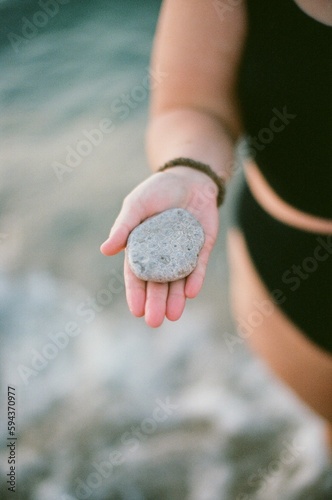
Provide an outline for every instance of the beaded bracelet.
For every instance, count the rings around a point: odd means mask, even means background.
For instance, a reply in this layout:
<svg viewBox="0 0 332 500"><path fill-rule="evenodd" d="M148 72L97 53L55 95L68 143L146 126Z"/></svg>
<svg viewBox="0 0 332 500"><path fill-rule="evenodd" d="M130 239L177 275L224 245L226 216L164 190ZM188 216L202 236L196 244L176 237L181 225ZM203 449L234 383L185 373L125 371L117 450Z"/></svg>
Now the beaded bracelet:
<svg viewBox="0 0 332 500"><path fill-rule="evenodd" d="M225 194L225 181L213 171L209 165L203 163L189 158L184 158L180 157L167 162L156 171L161 172L167 169L177 166L183 166L190 167L205 173L214 181L218 188L217 207L220 207L224 200Z"/></svg>

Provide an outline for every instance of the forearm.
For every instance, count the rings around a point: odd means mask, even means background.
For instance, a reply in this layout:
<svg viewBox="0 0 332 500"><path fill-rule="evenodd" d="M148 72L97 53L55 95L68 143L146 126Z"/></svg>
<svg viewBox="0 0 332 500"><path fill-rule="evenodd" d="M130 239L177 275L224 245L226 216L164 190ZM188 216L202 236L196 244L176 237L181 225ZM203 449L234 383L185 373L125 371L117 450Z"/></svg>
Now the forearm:
<svg viewBox="0 0 332 500"><path fill-rule="evenodd" d="M226 180L230 178L234 161L234 145L236 138L232 136L227 127L218 117L202 110L188 107L177 107L152 117L148 126L146 142L147 154L151 169L155 171L167 161L180 157L187 157L207 164L220 176Z"/></svg>

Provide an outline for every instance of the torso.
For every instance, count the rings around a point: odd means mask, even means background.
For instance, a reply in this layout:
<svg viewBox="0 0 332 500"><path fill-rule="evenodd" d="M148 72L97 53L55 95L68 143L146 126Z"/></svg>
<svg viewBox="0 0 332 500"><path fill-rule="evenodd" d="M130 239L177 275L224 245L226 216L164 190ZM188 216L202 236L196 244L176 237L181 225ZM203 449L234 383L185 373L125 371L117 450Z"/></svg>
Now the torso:
<svg viewBox="0 0 332 500"><path fill-rule="evenodd" d="M332 99L330 91L332 87L332 0L281 0L279 6L275 2L267 3L248 0L249 41L248 62L244 61L242 96L244 111L244 127L248 130L247 123L252 127L248 134L253 135L266 127L273 114L273 108L281 111L285 105L288 113L297 115L293 123L286 124L285 131L274 133L273 141L263 144L264 153L256 150L257 158L247 162L246 171L248 182L257 200L270 214L284 222L309 231L332 233L332 165L331 144L332 122ZM272 31L266 30L257 37L258 25L266 20L270 22ZM256 24L250 39L250 23L256 17ZM304 44L293 35L292 22ZM283 43L287 44L282 49L278 46Z"/></svg>
<svg viewBox="0 0 332 500"><path fill-rule="evenodd" d="M257 325L244 335L253 349L263 357L273 371L291 386L302 399L322 416L330 422L330 444L332 444L331 396L332 372L332 356L321 347L320 341L322 333L319 328L309 338L304 330L300 330L293 321L293 317L286 315L281 308L277 307L271 313L265 316L261 324ZM229 254L231 262L231 281L234 316L239 320L251 318L255 312L254 304L273 304L270 293L253 263L252 255L248 251L248 243L241 232L233 229L229 236ZM270 186L255 163L246 161L246 175L253 194L266 211L276 218L296 227L315 232L332 232L332 219L324 219L296 209L284 201ZM307 20L315 24L315 20L325 24L325 29L332 25L331 1L323 0L296 0L296 7L303 18L310 16ZM268 252L262 255L258 252L255 260L267 261L266 266L273 268ZM249 210L252 215L250 223L256 225L255 213ZM324 312L321 316L327 327L330 325ZM315 292L313 292L314 301L309 310L315 309ZM290 260L295 263L301 263L297 258L293 260L291 255ZM290 245L302 249L302 244ZM302 233L305 239L312 236ZM330 298L330 293L320 293ZM259 235L259 228L252 232ZM265 4L273 4L275 0L271 0ZM331 283L325 275L325 282ZM297 295L290 292L292 298ZM329 200L332 204L331 192ZM282 282L281 289L286 284ZM302 284L301 291L306 286ZM331 152L331 143L328 148ZM276 247L275 254L279 253ZM243 327L239 326L240 333ZM330 166L332 172L332 160Z"/></svg>
<svg viewBox="0 0 332 500"><path fill-rule="evenodd" d="M266 212L278 220L286 224L290 225L299 229L321 234L332 234L332 220L314 216L299 210L293 207L280 198L267 182L257 166L254 162L248 160L244 162L246 180L253 195Z"/></svg>

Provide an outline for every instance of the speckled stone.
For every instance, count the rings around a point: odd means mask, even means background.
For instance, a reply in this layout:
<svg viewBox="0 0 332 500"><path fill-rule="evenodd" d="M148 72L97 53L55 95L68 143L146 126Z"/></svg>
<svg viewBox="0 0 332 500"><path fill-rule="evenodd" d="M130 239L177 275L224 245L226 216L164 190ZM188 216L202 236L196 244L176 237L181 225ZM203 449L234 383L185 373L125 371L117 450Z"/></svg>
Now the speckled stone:
<svg viewBox="0 0 332 500"><path fill-rule="evenodd" d="M143 280L163 283L177 280L188 276L196 266L199 253L205 241L203 228L194 216L186 210L179 208L167 210L146 220L138 226L130 233L127 244L127 255L130 268L137 277Z"/></svg>

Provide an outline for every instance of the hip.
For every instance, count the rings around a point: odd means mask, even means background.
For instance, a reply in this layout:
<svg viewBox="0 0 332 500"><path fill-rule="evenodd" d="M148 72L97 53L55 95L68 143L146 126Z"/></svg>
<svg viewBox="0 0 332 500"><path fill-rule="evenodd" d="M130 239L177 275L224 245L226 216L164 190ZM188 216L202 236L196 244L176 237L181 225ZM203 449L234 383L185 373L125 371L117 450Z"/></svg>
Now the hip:
<svg viewBox="0 0 332 500"><path fill-rule="evenodd" d="M316 225L313 230L294 224L290 225L290 219L281 220L273 215L258 202L249 187L249 182L244 182L236 206L235 222L244 236L249 254L258 274L272 297L279 307L298 328L313 341L325 350L332 352L332 310L331 306L332 288L332 231L329 231L329 225Z"/></svg>

